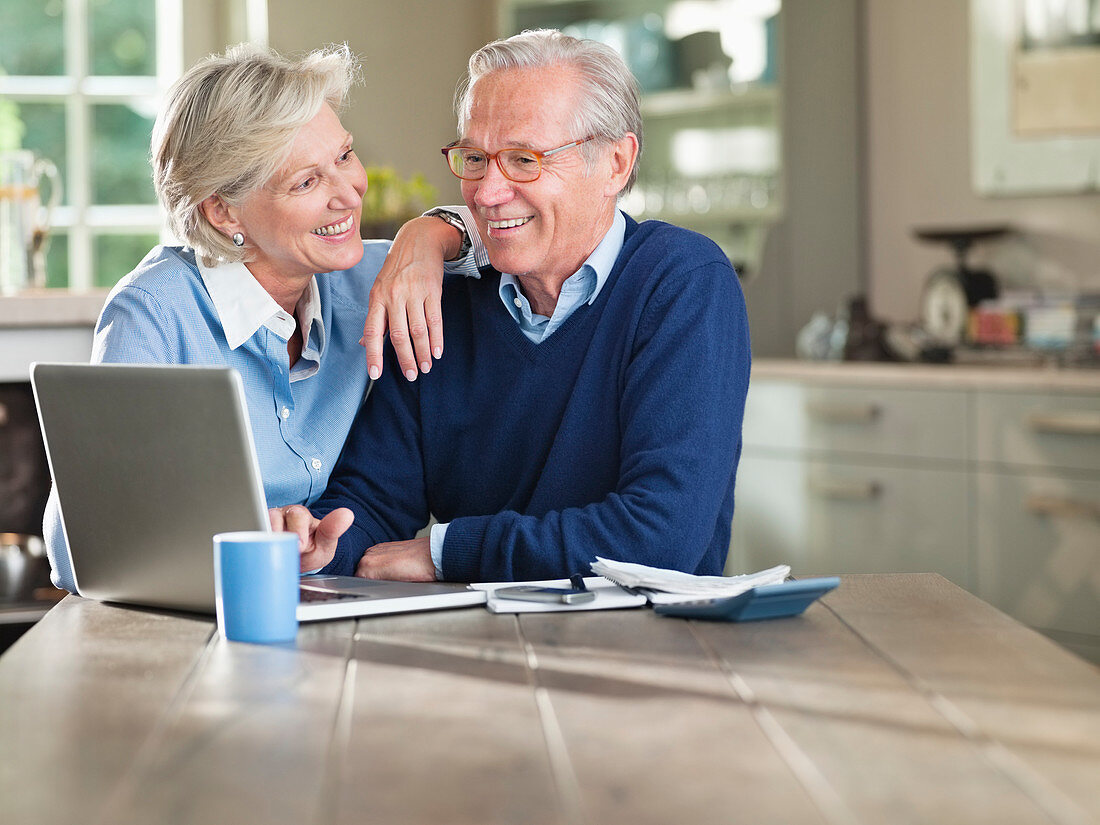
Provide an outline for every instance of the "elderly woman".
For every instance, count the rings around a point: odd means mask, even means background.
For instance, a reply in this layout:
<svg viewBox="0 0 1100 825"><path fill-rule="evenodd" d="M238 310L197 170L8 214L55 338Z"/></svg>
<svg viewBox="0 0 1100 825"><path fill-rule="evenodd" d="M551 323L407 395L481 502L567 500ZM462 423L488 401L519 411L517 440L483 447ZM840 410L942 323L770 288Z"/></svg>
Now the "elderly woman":
<svg viewBox="0 0 1100 825"><path fill-rule="evenodd" d="M154 184L173 231L187 246L158 246L111 291L96 327L92 362L208 364L234 367L242 375L268 506L311 503L323 492L369 381L380 373L382 337L387 319L406 377L413 381L443 350L438 307L443 261L465 256L455 269L476 274L468 236L455 210L409 221L393 242L360 240L359 221L368 178L338 115L359 69L346 47L332 47L293 61L258 47L243 45L199 62L172 87L152 134ZM55 494L46 511L44 531L55 585L76 592Z"/></svg>

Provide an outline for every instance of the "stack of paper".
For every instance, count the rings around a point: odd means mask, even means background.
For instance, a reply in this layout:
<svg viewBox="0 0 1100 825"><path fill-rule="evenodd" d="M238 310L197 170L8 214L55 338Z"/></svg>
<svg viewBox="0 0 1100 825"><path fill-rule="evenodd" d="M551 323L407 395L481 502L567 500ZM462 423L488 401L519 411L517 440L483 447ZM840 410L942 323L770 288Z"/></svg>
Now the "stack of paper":
<svg viewBox="0 0 1100 825"><path fill-rule="evenodd" d="M615 561L599 557L591 565L592 571L627 588L643 591L650 602L656 604L666 604L715 598L732 597L758 586L782 583L790 573L790 565L781 565L755 573L732 576L699 576L672 570L651 567L634 563Z"/></svg>

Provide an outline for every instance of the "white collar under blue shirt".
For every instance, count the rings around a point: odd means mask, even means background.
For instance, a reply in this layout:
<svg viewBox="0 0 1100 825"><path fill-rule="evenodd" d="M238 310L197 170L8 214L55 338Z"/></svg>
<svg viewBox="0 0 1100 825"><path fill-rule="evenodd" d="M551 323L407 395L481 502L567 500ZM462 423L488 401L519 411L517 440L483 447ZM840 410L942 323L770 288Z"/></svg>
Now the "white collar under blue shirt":
<svg viewBox="0 0 1100 825"><path fill-rule="evenodd" d="M224 263L214 267L206 267L198 257L197 263L201 277L218 314L229 346L235 350L245 343L262 327L266 327L283 340L290 340L296 329L295 318L286 313L250 272L243 263ZM302 329L303 351L290 373L290 381L305 379L317 371L325 343L325 333L316 278L313 277L298 303L295 311ZM317 335L310 340L315 327Z"/></svg>
<svg viewBox="0 0 1100 825"><path fill-rule="evenodd" d="M607 280L624 245L626 224L624 216L619 210L615 210L613 224L600 243L577 272L568 278L563 284L552 316L548 318L534 313L515 276L508 273L501 273L499 292L502 301L525 335L536 344L545 340L583 304L594 302Z"/></svg>

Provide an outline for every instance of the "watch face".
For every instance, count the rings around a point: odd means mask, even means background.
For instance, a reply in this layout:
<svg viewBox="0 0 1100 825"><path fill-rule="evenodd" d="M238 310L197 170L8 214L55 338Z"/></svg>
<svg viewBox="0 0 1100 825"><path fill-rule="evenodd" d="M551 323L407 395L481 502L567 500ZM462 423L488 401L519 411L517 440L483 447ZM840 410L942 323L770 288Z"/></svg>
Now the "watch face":
<svg viewBox="0 0 1100 825"><path fill-rule="evenodd" d="M951 270L940 270L930 276L922 295L921 312L923 326L929 334L943 343L955 345L962 342L969 315L969 307L964 289L955 272Z"/></svg>

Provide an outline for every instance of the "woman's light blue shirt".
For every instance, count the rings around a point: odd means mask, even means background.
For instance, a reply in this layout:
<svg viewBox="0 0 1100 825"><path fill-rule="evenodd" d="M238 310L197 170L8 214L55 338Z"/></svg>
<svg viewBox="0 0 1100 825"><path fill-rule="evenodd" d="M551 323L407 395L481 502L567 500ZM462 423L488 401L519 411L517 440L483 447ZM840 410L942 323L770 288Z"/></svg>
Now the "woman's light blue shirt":
<svg viewBox="0 0 1100 825"><path fill-rule="evenodd" d="M390 241L365 241L362 261L350 270L316 275L296 309L305 340L301 357L291 368L286 343L295 330L295 320L281 309L240 263L209 269L201 266L190 248L157 247L111 291L97 324L91 362L208 364L236 368L242 378L268 506L312 503L324 490L369 383L365 350L359 344L368 308L370 290L390 248ZM55 585L76 592L56 496L51 495L44 522L44 533ZM449 264L447 269L477 274L470 254L467 267Z"/></svg>

